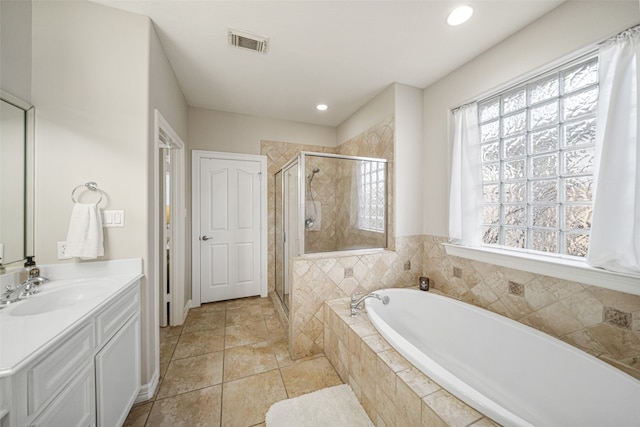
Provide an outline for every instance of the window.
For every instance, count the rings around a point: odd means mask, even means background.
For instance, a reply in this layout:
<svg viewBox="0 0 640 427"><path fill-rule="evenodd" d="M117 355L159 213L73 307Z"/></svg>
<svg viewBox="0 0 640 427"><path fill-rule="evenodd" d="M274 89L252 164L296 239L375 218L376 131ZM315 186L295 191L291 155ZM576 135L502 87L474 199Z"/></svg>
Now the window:
<svg viewBox="0 0 640 427"><path fill-rule="evenodd" d="M592 213L595 125L598 93L598 67L597 56L578 63L573 63L553 73L535 79L496 95L478 104L478 117L482 150L483 188L483 243L513 249L539 251L545 253L584 257L587 253Z"/></svg>
<svg viewBox="0 0 640 427"><path fill-rule="evenodd" d="M359 193L358 204L358 228L365 230L379 232L385 232L385 163L376 161L364 161L359 161L358 170Z"/></svg>

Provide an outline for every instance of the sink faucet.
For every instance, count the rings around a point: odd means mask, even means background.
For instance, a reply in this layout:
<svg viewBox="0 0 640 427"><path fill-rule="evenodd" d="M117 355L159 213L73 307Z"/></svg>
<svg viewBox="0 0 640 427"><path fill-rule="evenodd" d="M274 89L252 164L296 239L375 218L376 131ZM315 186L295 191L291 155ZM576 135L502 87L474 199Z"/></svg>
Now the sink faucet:
<svg viewBox="0 0 640 427"><path fill-rule="evenodd" d="M18 301L25 296L30 296L38 292L39 292L39 285L48 281L47 278L38 276L30 278L19 284L14 287L10 285L6 287L4 292L0 295L0 305L7 305Z"/></svg>
<svg viewBox="0 0 640 427"><path fill-rule="evenodd" d="M388 304L390 300L389 296L383 296L374 292L372 292L361 297L358 296L363 294L362 292L358 292L353 294L351 298L350 307L350 313L352 317L357 316L357 311L361 303L368 298L375 298L382 301L383 304Z"/></svg>

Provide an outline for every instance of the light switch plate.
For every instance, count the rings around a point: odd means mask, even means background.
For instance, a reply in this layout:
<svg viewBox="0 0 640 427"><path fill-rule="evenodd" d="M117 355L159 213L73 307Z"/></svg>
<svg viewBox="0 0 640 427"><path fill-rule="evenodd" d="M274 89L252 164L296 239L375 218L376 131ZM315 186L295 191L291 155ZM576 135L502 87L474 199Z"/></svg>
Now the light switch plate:
<svg viewBox="0 0 640 427"><path fill-rule="evenodd" d="M103 216L103 227L124 227L125 223L125 210L103 210L102 214Z"/></svg>

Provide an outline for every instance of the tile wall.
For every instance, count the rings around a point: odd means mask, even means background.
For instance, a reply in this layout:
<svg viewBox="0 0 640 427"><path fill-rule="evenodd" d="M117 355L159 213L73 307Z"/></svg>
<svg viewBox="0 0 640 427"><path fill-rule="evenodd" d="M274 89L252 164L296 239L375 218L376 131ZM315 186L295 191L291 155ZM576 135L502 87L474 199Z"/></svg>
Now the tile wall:
<svg viewBox="0 0 640 427"><path fill-rule="evenodd" d="M389 160L388 177L388 204L390 208L387 213L388 235L389 247L393 247L394 241L393 185L394 119L390 117L337 147L330 147L265 140L261 141L261 154L267 156L268 185L267 183L268 199L268 291L274 290L275 277L275 175L284 165L295 157L302 151L382 158ZM344 224L337 224L335 181L337 172L332 169L331 162L317 158L319 164L309 165L310 169L317 167L321 170L313 179L314 196L317 195L322 204L322 232L307 232L313 250L335 250L339 233L344 233ZM344 235L340 240L344 241Z"/></svg>
<svg viewBox="0 0 640 427"><path fill-rule="evenodd" d="M387 177L387 204L389 208L387 214L387 239L389 248L393 248L394 241L394 214L393 210L394 184L394 121L392 117L375 126L340 145L336 151L340 154L352 156L381 158L388 160ZM350 201L345 198L350 193L344 192L338 195L339 199L337 206L339 210L336 220L336 239L338 248L351 247L376 247L380 242L380 234L361 230L351 224L350 217ZM345 171L339 175L343 181L340 187L351 189L351 170Z"/></svg>
<svg viewBox="0 0 640 427"><path fill-rule="evenodd" d="M307 156L306 161L307 176L305 177L307 202L309 205L307 213L318 222L317 228L305 229L305 252L309 253L333 251L337 250L336 229L338 181L337 179L339 164L332 158ZM315 167L321 171L314 175L311 186L308 185L308 176ZM313 201L317 202L318 213L317 217L311 203L310 188L313 193Z"/></svg>
<svg viewBox="0 0 640 427"><path fill-rule="evenodd" d="M459 258L447 255L442 244L446 239L433 236L416 236L393 238L393 227L390 227L389 247L396 251L315 254L294 260L291 273L292 292L289 327L290 351L292 357L297 358L323 352L323 314L322 305L325 300L348 296L357 291L368 292L379 288L416 286L419 276L428 276L434 288L447 295L501 314L545 332L594 355L640 380L640 297L606 289ZM331 148L270 141L262 141L262 153L268 156L269 185L269 291L273 291L274 277L274 174L288 161L302 151L310 151L372 157L381 157L390 160L389 178L393 178L393 119L390 118L335 149ZM317 174L313 181L321 187L321 174ZM388 206L393 206L393 194L390 190ZM393 213L391 209L388 220L393 224ZM336 223L335 233L340 234L340 225Z"/></svg>
<svg viewBox="0 0 640 427"><path fill-rule="evenodd" d="M275 180L274 176L284 165L295 157L302 151L309 151L325 153L335 153L335 148L322 146L298 144L293 143L263 140L261 143L261 154L267 156L267 169L268 181L267 185L268 201L267 211L268 233L268 289L270 293L274 290L275 280Z"/></svg>
<svg viewBox="0 0 640 427"><path fill-rule="evenodd" d="M447 239L433 236L424 236L424 258L422 264L423 274L431 278L431 286L449 296L495 312L540 330L579 348L640 379L640 296L610 290L603 288L540 275L447 255L442 245Z"/></svg>
<svg viewBox="0 0 640 427"><path fill-rule="evenodd" d="M379 263L364 255L324 255L320 253L311 259L295 261L292 268L289 319L285 318L284 310L277 310L285 323L289 322L291 355L295 358L322 353L322 301L317 297L327 295L341 296L350 295L352 288L366 291L390 286L394 283L416 284L421 258L415 251L423 247L409 238L402 238L402 253L379 251L374 257ZM280 304L274 296L276 263L275 250L275 174L288 162L303 151L381 158L388 160L387 225L387 240L389 249L397 245L394 235L393 189L394 119L390 117L335 148L274 141L261 141L261 154L267 155L268 183L268 289L275 303ZM366 234L355 235L347 230L351 227L339 221L338 202L340 196L336 190L338 171L329 159L311 158L307 171L317 166L321 171L313 177L314 199L321 202L321 231L306 231L307 251L326 251L335 250L349 238L354 246L370 243L372 237ZM377 265L375 273L367 277L373 264ZM413 246L409 253L405 250L406 246ZM323 277L313 276L319 271ZM311 265L308 270L304 269L307 264ZM409 273L403 275L399 271ZM406 279L410 274L411 280Z"/></svg>
<svg viewBox="0 0 640 427"><path fill-rule="evenodd" d="M385 250L342 252L309 255L293 259L291 275L291 303L289 319L289 352L294 359L323 352L323 304L325 300L347 297L356 292L369 292L383 288L416 286L422 272L423 240L419 235L396 238L395 251Z"/></svg>

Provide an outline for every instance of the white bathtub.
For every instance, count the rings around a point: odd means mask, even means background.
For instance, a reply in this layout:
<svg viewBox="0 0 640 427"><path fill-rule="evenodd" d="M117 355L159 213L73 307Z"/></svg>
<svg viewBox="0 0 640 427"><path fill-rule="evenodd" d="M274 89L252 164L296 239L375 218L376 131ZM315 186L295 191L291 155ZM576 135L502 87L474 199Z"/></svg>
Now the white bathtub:
<svg viewBox="0 0 640 427"><path fill-rule="evenodd" d="M420 370L450 392L483 414L506 426L572 427L577 426L640 426L640 381L561 341L510 319L459 301L427 292L405 289L388 289L375 292L391 297L388 306L375 299L366 299L367 313L372 323L393 347Z"/></svg>

